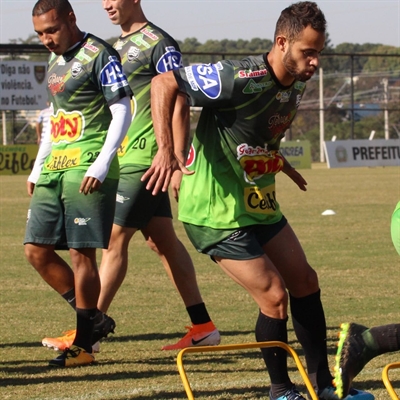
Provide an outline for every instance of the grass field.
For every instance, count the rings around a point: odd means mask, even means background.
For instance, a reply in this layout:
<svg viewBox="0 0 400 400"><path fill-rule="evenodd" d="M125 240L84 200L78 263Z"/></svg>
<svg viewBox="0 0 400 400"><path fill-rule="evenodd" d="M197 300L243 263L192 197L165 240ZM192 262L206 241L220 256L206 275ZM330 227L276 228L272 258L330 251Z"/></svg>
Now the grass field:
<svg viewBox="0 0 400 400"><path fill-rule="evenodd" d="M103 342L95 366L67 370L49 369L46 363L57 354L41 346L43 336L57 336L64 330L75 327L75 317L71 308L45 284L24 258L22 243L28 203L25 187L26 176L0 176L0 244L1 248L0 327L0 399L27 399L111 399L115 400L186 399L185 393L176 367L176 352L162 352L161 345L179 340L189 321L182 302L169 281L157 257L148 250L139 234L132 240L128 275L108 313L117 321L116 333ZM367 326L400 322L399 294L400 260L390 240L390 217L395 205L400 199L400 168L376 168L330 169L314 164L312 169L301 171L308 182L308 192L302 192L284 175L278 177L278 201L303 245L311 265L318 271L328 327L328 347L330 363L333 367L338 326L344 321L356 321ZM269 381L257 349L242 352L195 354L185 356L185 365L196 399L267 399ZM245 291L229 280L208 257L196 253L188 241L179 222L175 221L178 234L193 257L202 294L211 315L222 334L222 344L253 342L257 308ZM400 361L400 353L381 355L370 362L354 383L355 387L371 391L377 399L390 399L381 379L382 368L389 362ZM291 378L304 390L303 384L293 362L289 360ZM394 370L389 373L395 388L400 394L400 370ZM289 342L302 358L303 354L296 342L290 322ZM336 216L321 216L325 209L334 209Z"/></svg>

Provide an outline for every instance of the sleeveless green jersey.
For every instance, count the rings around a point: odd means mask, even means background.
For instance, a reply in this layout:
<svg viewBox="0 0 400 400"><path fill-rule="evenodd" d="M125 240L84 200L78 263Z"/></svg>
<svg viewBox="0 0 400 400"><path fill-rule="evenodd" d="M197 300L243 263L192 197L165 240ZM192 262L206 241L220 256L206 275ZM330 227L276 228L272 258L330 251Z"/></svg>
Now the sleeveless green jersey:
<svg viewBox="0 0 400 400"><path fill-rule="evenodd" d="M48 67L48 86L49 100L54 110L50 118L52 149L44 164L42 173L57 172L73 168L86 170L96 159L104 144L112 117L109 106L126 96L133 96L122 67L119 55L110 45L88 33L80 43L61 56L51 54ZM115 157L111 164L108 175L109 178L119 178L119 172L118 157Z"/></svg>
<svg viewBox="0 0 400 400"><path fill-rule="evenodd" d="M264 56L249 57L240 61L222 61L215 64L195 65L180 69L174 72L176 79L181 90L187 94L191 106L203 107L187 162L187 168L195 170L195 174L183 177L179 201L179 219L186 223L218 229L230 229L257 224L270 224L279 221L282 216L276 196L275 175L283 168L283 159L279 152L280 141L294 118L305 88L305 83L296 81L289 87L281 86Z"/></svg>
<svg viewBox="0 0 400 400"><path fill-rule="evenodd" d="M158 74L182 67L182 58L179 47L175 40L160 28L149 22L141 30L124 37L120 37L114 46L121 56L122 64L130 85L135 95L133 101L133 120L126 136L118 152L119 161L122 168L134 165L150 166L153 158L157 151L157 146L152 123L150 103L150 86L152 78Z"/></svg>

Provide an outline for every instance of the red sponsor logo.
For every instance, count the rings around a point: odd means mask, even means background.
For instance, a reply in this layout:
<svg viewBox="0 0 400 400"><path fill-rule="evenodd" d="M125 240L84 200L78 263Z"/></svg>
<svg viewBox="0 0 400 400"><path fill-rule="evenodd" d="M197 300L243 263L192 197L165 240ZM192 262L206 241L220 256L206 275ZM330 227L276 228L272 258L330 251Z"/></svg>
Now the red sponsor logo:
<svg viewBox="0 0 400 400"><path fill-rule="evenodd" d="M93 52L94 53L96 53L100 50L97 47L89 43L85 43L84 48L85 48Z"/></svg>
<svg viewBox="0 0 400 400"><path fill-rule="evenodd" d="M261 69L263 70L258 70L254 71L250 70L240 70L238 73L238 77L241 78L252 78L257 77L266 76L268 73L267 69Z"/></svg>
<svg viewBox="0 0 400 400"><path fill-rule="evenodd" d="M52 142L56 144L60 142L67 142L71 143L77 141L81 136L83 132L84 128L84 121L83 116L80 112L76 111L72 112L67 112L63 110L58 110L56 116L52 116L50 121L51 123L51 136Z"/></svg>
<svg viewBox="0 0 400 400"><path fill-rule="evenodd" d="M268 121L268 128L272 133L274 137L275 137L282 133L286 131L286 129L290 126L291 120L292 119L290 114L286 115L274 114Z"/></svg>
<svg viewBox="0 0 400 400"><path fill-rule="evenodd" d="M153 40L154 40L154 41L159 39L157 35L154 34L146 28L144 28L139 32L141 32L148 37Z"/></svg>
<svg viewBox="0 0 400 400"><path fill-rule="evenodd" d="M65 87L65 80L64 82L65 75L63 76L58 76L54 73L48 76L48 86L49 90L53 96L64 91Z"/></svg>

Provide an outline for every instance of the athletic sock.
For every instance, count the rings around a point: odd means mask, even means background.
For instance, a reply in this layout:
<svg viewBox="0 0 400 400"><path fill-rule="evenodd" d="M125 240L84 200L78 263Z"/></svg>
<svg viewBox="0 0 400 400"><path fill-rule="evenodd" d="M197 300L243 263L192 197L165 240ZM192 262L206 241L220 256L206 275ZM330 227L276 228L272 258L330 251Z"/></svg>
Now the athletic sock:
<svg viewBox="0 0 400 400"><path fill-rule="evenodd" d="M374 351L375 356L377 356L385 353L392 352L400 350L400 324L390 324L388 325L378 326L369 329L362 334L363 339L369 349Z"/></svg>
<svg viewBox="0 0 400 400"><path fill-rule="evenodd" d="M92 309L84 309L76 308L77 319L77 323L76 336L73 342L73 345L79 346L87 351L88 353L92 354L92 337L94 325L94 320L96 316L97 310L96 308Z"/></svg>
<svg viewBox="0 0 400 400"><path fill-rule="evenodd" d="M62 294L62 296L75 311L76 308L76 301L75 292L75 288L73 288L66 292L67 293Z"/></svg>
<svg viewBox="0 0 400 400"><path fill-rule="evenodd" d="M195 325L207 323L211 321L210 317L206 308L205 303L198 303L200 304L193 305L186 308L187 311L189 315L191 321L193 325Z"/></svg>
<svg viewBox="0 0 400 400"><path fill-rule="evenodd" d="M271 383L271 393L272 397L280 397L289 389L293 386L288 375L287 366L287 354L286 350L279 347L272 347L270 348L261 348L262 355L270 377ZM287 332L287 319L277 319L266 316L260 310L256 326L255 334L257 342L274 341L279 341L287 343L288 339Z"/></svg>
<svg viewBox="0 0 400 400"><path fill-rule="evenodd" d="M321 390L332 385L333 378L330 372L327 355L326 332L326 322L320 296L320 289L316 293L300 298L296 298L290 295L290 304L293 323L296 336L304 350L308 373L310 380L316 391Z"/></svg>

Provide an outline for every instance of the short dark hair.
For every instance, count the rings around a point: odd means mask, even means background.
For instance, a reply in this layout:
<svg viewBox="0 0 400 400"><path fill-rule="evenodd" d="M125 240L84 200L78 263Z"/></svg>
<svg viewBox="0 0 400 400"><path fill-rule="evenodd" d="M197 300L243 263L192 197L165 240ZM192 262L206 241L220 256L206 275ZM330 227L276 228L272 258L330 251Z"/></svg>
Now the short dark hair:
<svg viewBox="0 0 400 400"><path fill-rule="evenodd" d="M32 12L32 16L39 16L48 12L54 9L57 13L57 15L63 16L67 16L71 12L73 12L72 6L68 0L38 0L34 6Z"/></svg>
<svg viewBox="0 0 400 400"><path fill-rule="evenodd" d="M291 5L282 11L276 25L274 39L280 35L285 35L289 42L293 42L305 27L309 26L318 32L325 33L327 24L323 13L315 2L305 1L303 2L298 2Z"/></svg>

